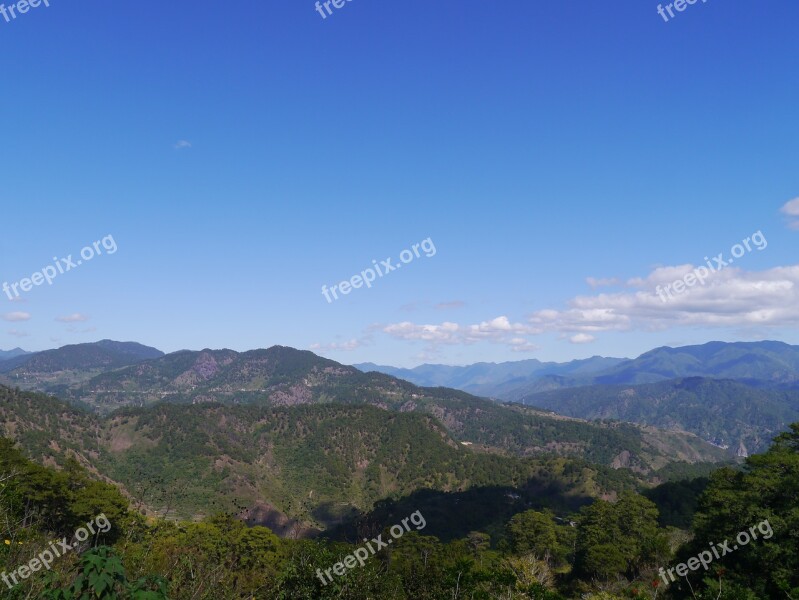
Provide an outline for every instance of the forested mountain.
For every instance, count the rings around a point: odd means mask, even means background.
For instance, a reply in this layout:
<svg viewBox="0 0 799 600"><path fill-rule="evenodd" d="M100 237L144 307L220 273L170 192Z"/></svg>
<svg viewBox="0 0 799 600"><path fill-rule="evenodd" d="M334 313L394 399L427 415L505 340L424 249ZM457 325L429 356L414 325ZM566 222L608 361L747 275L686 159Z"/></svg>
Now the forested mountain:
<svg viewBox="0 0 799 600"><path fill-rule="evenodd" d="M43 395L0 388L0 426L4 435L18 441L33 458L54 465L73 453L85 467L118 483L153 510L174 511L185 516L211 513L215 508L233 510L239 504L251 510L254 517L281 527L296 521L301 529L324 528L356 510L367 510L379 499L407 494L422 487L451 492L477 486L522 486L525 481L585 464L570 483L560 480L562 493L588 497L606 494L649 480L656 480L666 468L725 459L727 454L689 434L670 433L617 423L590 423L541 413L522 407L507 407L475 398L416 399L417 406L403 405L403 411L367 405L332 403L280 406L160 403L146 408L129 408L103 418Z"/></svg>
<svg viewBox="0 0 799 600"><path fill-rule="evenodd" d="M520 399L525 404L584 419L614 419L664 428L691 432L717 445L727 447L741 456L764 450L774 436L787 429L790 423L799 420L799 390L779 390L752 387L736 381L691 377L641 385L596 385L563 389L530 395Z"/></svg>
<svg viewBox="0 0 799 600"><path fill-rule="evenodd" d="M135 364L142 361L163 356L162 351L133 342L118 342L110 340L102 340L92 343L69 345L56 349L20 355L0 362L0 383L31 389L52 392L60 392L68 386L77 384L105 371Z"/></svg>
<svg viewBox="0 0 799 600"><path fill-rule="evenodd" d="M277 346L268 349L239 353L227 350L174 353L129 367L105 373L67 391L65 397L87 404L103 414L124 406L146 406L159 401L181 404L216 402L232 405L289 406L335 402L345 404L369 404L382 409L401 412L418 412L432 415L460 440L518 455L532 455L547 451L583 456L601 464L618 463L647 471L661 467L673 459L691 462L720 460L723 453L695 437L680 433L667 434L618 424L592 424L545 415L539 411L503 405L448 388L422 388L387 375L362 372L308 352Z"/></svg>
<svg viewBox="0 0 799 600"><path fill-rule="evenodd" d="M550 372L538 369L523 385L512 379L493 389L498 397L582 419L613 419L678 431L688 431L741 457L765 449L772 437L799 418L799 348L779 342L764 341L747 343L712 342L703 345L675 348L663 347L648 352L635 359L622 361L598 372L590 372L602 359L588 359L595 362L566 371ZM471 367L434 367L431 372L441 374L480 372L485 362ZM400 372L398 376L425 377L427 364L413 370ZM453 387L460 387L463 382L452 376ZM505 364L520 367L529 361Z"/></svg>
<svg viewBox="0 0 799 600"><path fill-rule="evenodd" d="M30 474L14 482L14 496L0 495L0 510L41 511L35 523L48 523L48 533L25 529L26 539L44 539L67 528L80 514L105 510L114 515L114 533L102 539L115 550L97 550L67 563L51 576L24 584L43 591L53 584L83 590L87 584L69 569L113 569L119 590L148 590L148 596L120 595L110 597L164 599L265 597L318 599L347 597L438 598L469 592L473 597L547 600L639 598L687 535L661 527L665 522L685 527L698 510L695 527L707 539L710 519L722 519L717 500L751 485L730 470L706 480L681 482L676 479L708 474L714 468L706 460L722 460L729 454L689 434L605 420L613 414L598 412L599 421L588 422L517 404L502 404L446 388L423 388L380 373L364 373L306 352L278 347L247 353L228 351L179 352L108 371L70 388L72 404L37 393L0 387L0 434L17 442L26 455L61 472L26 465L0 442L0 475L7 467ZM663 387L663 416L673 407L707 406L709 400L725 399L716 412L735 422L737 410L762 409L765 418L780 415L766 400L779 393L787 403L792 392L750 388L738 382L690 378L649 385ZM330 566L362 539L375 536L416 510L426 519L426 529L409 535L334 587L320 586L316 568ZM787 570L782 576L755 578L757 590L796 586ZM740 568L749 572L768 557L758 552L741 557ZM627 399L628 417L646 413L651 397L638 401ZM647 493L654 503L635 493L657 481L673 481ZM783 507L775 504L774 521L787 528ZM694 590L713 590L713 579L693 582ZM729 585L744 590L747 579L735 575ZM4 497L28 499L3 509ZM168 523L164 519L200 519L202 523ZM675 584L667 594L679 599L683 586ZM647 386L619 386L618 394ZM27 560L11 553L9 566ZM135 513L148 514L149 525Z"/></svg>
<svg viewBox="0 0 799 600"><path fill-rule="evenodd" d="M382 409L401 412L418 412L433 415L457 439L521 456L538 454L545 451L582 456L600 464L629 466L648 472L675 460L691 462L721 460L722 452L699 439L679 432L668 433L618 424L592 424L545 415L539 411L500 404L447 388L423 388L387 375L373 372L366 373L305 351L276 346L271 348L240 353L230 350L181 351L104 372L85 381L53 387L65 398L103 414L125 407L141 407L164 401L180 404L222 403L228 405L289 406L335 402L345 404L369 404ZM587 418L606 418L610 416L588 413ZM555 405L545 404L544 408L559 408ZM675 428L672 422L662 427ZM625 419L624 414L612 418Z"/></svg>
<svg viewBox="0 0 799 600"><path fill-rule="evenodd" d="M295 410L336 410L332 405L271 408L283 417L257 422L258 436L266 448L270 471L279 471L280 448L287 447L289 460L281 480L310 502L308 473L336 472L328 487L352 486L352 480L334 466L344 454L357 459L361 451L375 445L366 438L395 438L400 444L370 458L399 476L375 481L375 485L398 483L404 473L417 481L446 464L447 475L472 476L469 489L449 492L426 488L376 502L372 509L332 520L331 537L297 540L305 531L292 526L283 540L261 526L250 526L221 511L198 522L166 520L158 516L142 517L140 505L69 458L59 471L30 462L8 441L0 438L0 530L5 545L0 557L11 598L127 600L239 600L243 598L315 600L388 598L394 600L461 598L519 600L620 600L624 598L755 600L799 595L796 501L796 482L799 478L799 423L766 453L748 459L744 470L719 469L707 481L680 486L682 509L668 489L650 495L655 503L626 488L622 480L606 482L618 493L608 499L596 498L586 484L601 486L602 472L583 463L561 459L519 462L471 453L450 442L431 420L423 427L431 434L418 440L412 425L421 416L387 413L390 423L360 423L379 427L354 440L346 439L345 422L381 412L371 407L349 407L338 421L325 413L326 431L296 418ZM179 469L191 468L231 436L250 437L239 419L227 426L224 439L185 438L186 431L208 430L206 417L186 428L169 426L167 439L155 440L156 428L172 415L137 408L116 418L141 420L127 432L141 432L143 464L118 463L131 475L134 486L154 494L171 488L185 494L186 477L180 479ZM53 412L50 424L74 410L34 394L0 390L0 405L47 405ZM175 468L166 480L151 472L146 450L160 446ZM304 457L292 449L290 438L324 445L323 450ZM671 511L667 518L691 523L691 532L661 527L660 507ZM224 472L247 457L232 446L223 463L211 467ZM164 405L166 411L218 410L224 407ZM689 564L686 577L665 580L680 562ZM318 512L341 515L349 509L333 503ZM512 486L483 484L510 476ZM26 568L37 555L47 569ZM99 530L81 537L79 532L93 522ZM696 555L713 564L709 572L700 568ZM54 539L65 552L53 562ZM239 407L257 419L259 407ZM122 453L130 438L114 449ZM72 418L68 428L81 425Z"/></svg>

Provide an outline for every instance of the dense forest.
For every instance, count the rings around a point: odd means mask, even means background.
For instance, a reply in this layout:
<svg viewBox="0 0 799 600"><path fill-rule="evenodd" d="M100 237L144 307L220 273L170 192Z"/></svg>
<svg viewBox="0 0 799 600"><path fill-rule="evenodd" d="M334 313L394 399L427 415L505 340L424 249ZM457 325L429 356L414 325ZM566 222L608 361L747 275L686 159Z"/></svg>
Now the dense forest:
<svg viewBox="0 0 799 600"><path fill-rule="evenodd" d="M308 539L281 538L265 527L252 526L221 512L198 521L183 521L142 514L117 487L99 480L71 459L57 469L32 462L9 440L0 441L0 515L3 529L1 551L5 598L235 599L240 598L312 599L339 598L443 599L694 598L747 600L796 597L799 592L799 544L795 534L799 512L799 427L797 423L764 453L749 458L742 469L722 467L703 480L670 484L669 493L621 491L612 501L596 498L569 512L565 505L518 511L498 509L496 492L476 485L449 504L446 519L434 492L418 492L399 501L377 503L374 511L352 525L358 535L393 540L358 564L349 556L365 545L367 538L345 541L333 531ZM710 547L720 547L743 532L754 531L767 520L772 533L712 560L707 570L700 567L671 583L659 571L687 563ZM34 561L60 540L74 548L52 561L49 569ZM82 539L78 531L101 514L111 526ZM481 514L496 509L505 522L480 529ZM394 528L414 512L425 520L425 528ZM464 522L477 525L472 531L458 525ZM323 573L332 569L331 582Z"/></svg>

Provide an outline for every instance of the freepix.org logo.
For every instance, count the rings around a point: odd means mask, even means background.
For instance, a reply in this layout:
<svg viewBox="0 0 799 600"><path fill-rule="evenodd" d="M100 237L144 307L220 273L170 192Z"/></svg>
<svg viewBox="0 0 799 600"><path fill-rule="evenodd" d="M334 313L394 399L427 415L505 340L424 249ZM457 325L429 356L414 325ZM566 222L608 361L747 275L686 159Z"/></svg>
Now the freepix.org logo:
<svg viewBox="0 0 799 600"><path fill-rule="evenodd" d="M17 2L7 6L4 4L0 4L0 14L4 18L6 23L10 23L11 21L16 19L18 15L26 14L31 8L37 8L43 4L46 7L50 7L49 0L20 0Z"/></svg>
<svg viewBox="0 0 799 600"><path fill-rule="evenodd" d="M389 257L379 263L376 259L372 259L373 266L365 269L358 275L353 275L349 280L345 280L328 288L326 284L322 286L322 293L329 304L335 299L337 301L339 291L343 296L348 294L353 290L365 286L370 289L376 279L402 267L403 264L407 264L420 257L420 249L424 252L424 256L431 257L435 255L437 251L432 239L428 238L419 243L413 244L410 249L403 250L399 255L400 263L391 264L393 259Z"/></svg>
<svg viewBox="0 0 799 600"><path fill-rule="evenodd" d="M72 253L65 258L53 257L54 264L46 266L39 271L35 272L30 276L10 284L6 281L2 285L2 289L10 301L20 297L20 291L29 292L35 286L41 285L46 281L48 285L52 285L53 281L59 274L63 274L91 260L95 257L103 254L103 249L108 256L117 252L117 245L112 235L107 235L101 240L95 241L93 245L84 247L80 252L81 259L73 259Z"/></svg>
<svg viewBox="0 0 799 600"><path fill-rule="evenodd" d="M74 532L69 544L66 537L51 543L35 557L25 564L18 567L10 573L3 571L0 575L0 579L11 589L32 575L36 571L50 569L55 559L63 556L71 551L80 550L83 543L90 539L90 534L96 536L102 533L107 533L113 527L105 515L102 513Z"/></svg>
<svg viewBox="0 0 799 600"><path fill-rule="evenodd" d="M669 20L675 17L674 11L682 12L686 9L688 5L692 5L698 2L698 0L675 0L674 2L667 4L664 9L663 4L658 4L657 11L659 15L663 18L665 22L669 22ZM702 3L706 3L708 0L702 0Z"/></svg>

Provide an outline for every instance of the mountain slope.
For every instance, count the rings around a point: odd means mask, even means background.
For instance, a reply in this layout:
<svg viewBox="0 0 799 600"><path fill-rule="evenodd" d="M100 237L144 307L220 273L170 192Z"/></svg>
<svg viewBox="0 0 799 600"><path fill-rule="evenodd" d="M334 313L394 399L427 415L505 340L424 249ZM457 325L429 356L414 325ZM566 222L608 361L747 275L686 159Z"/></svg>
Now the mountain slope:
<svg viewBox="0 0 799 600"><path fill-rule="evenodd" d="M162 351L133 342L118 342L110 340L104 340L92 343L69 345L56 349L22 355L0 362L0 383L16 386L26 389L60 393L68 386L77 384L107 370L119 368L163 356Z"/></svg>
<svg viewBox="0 0 799 600"><path fill-rule="evenodd" d="M396 410L375 405L331 403L278 406L161 403L145 408L129 408L106 417L86 413L51 397L0 387L0 426L4 435L18 441L32 457L47 464L60 463L73 452L87 468L117 483L152 510L175 511L186 517L245 506L255 522L267 518L280 527L324 528L387 497L399 498L421 488L454 491L480 486L516 486L529 479L553 477L543 465L569 472L594 474L570 478L565 488L553 480L554 489L573 489L574 496L601 495L648 480L657 470L680 461L723 461L725 453L688 434L669 433L616 423L592 423L544 414L521 406L508 407L450 390L442 390L438 397L419 395Z"/></svg>
<svg viewBox="0 0 799 600"><path fill-rule="evenodd" d="M623 385L596 385L558 390L529 395L522 399L524 404L557 411L562 414L587 419L615 419L669 429L689 431L717 445L728 447L741 456L765 449L776 434L787 429L790 423L799 420L799 391L776 390L757 388L735 381L693 377L635 386Z"/></svg>
<svg viewBox="0 0 799 600"><path fill-rule="evenodd" d="M268 349L239 353L229 350L205 350L198 352L180 352L97 376L84 385L70 391L72 399L84 401L104 414L123 406L146 406L160 400L182 404L217 402L234 405L287 406L335 402L347 404L370 404L382 409L400 412L418 412L433 415L457 439L516 455L529 455L547 452L581 455L600 464L610 465L621 452L631 452L630 464L644 471L656 469L668 460L713 461L723 458L715 448L695 438L692 450L686 450L685 440L672 433L672 443L662 444L657 451L641 441L642 433L618 426L613 433L608 426L567 420L527 409L510 407L447 388L423 388L387 375L373 372L365 373L305 351L277 346Z"/></svg>
<svg viewBox="0 0 799 600"><path fill-rule="evenodd" d="M73 371L116 368L163 356L162 351L133 342L116 342L109 339L91 343L69 345L56 349L16 356L0 363L0 372L10 377L17 373L25 373L33 376L37 374L50 374L62 371Z"/></svg>
<svg viewBox="0 0 799 600"><path fill-rule="evenodd" d="M62 464L71 455L98 476L118 484L136 502L153 511L192 517L225 510L284 531L292 527L304 534L342 522L385 498L400 498L423 488L448 492L488 486L511 486L537 480L537 489L547 488L559 502L581 503L591 496L611 494L635 484L631 471L616 471L565 458L525 459L475 451L455 441L438 421L426 414L391 412L365 405L344 406L335 404L277 407L163 404L145 409L129 409L105 419L81 411L55 399L38 394L0 387L0 432L18 442L30 457L49 465ZM579 476L558 477L562 469Z"/></svg>

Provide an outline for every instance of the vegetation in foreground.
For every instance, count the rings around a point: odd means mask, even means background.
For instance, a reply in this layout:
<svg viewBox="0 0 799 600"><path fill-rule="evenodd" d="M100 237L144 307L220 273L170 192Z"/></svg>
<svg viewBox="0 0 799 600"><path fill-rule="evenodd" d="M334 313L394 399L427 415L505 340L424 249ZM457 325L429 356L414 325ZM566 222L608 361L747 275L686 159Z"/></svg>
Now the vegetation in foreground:
<svg viewBox="0 0 799 600"><path fill-rule="evenodd" d="M657 504L632 491L623 492L615 502L597 500L573 514L559 517L549 511L528 510L512 516L501 531L475 531L446 542L437 537L410 532L360 566L324 585L315 570L330 568L357 546L325 539L305 540L281 539L264 527L249 527L229 516L219 515L200 522L175 522L146 518L128 509L128 503L116 487L93 479L73 461L59 471L30 462L7 440L0 441L0 517L3 529L0 562L7 573L26 563L54 540L72 536L76 529L102 512L113 525L106 534L98 533L76 550L58 559L50 571L39 570L10 590L5 586L2 597L64 599L114 598L144 600L267 598L286 599L451 599L684 598L746 600L799 597L799 543L796 536L799 514L799 424L795 424L766 453L749 458L743 471L723 468L713 473L699 499L690 531L661 526ZM658 568L672 565L765 519L773 525L774 537L750 545L667 587L658 577Z"/></svg>

